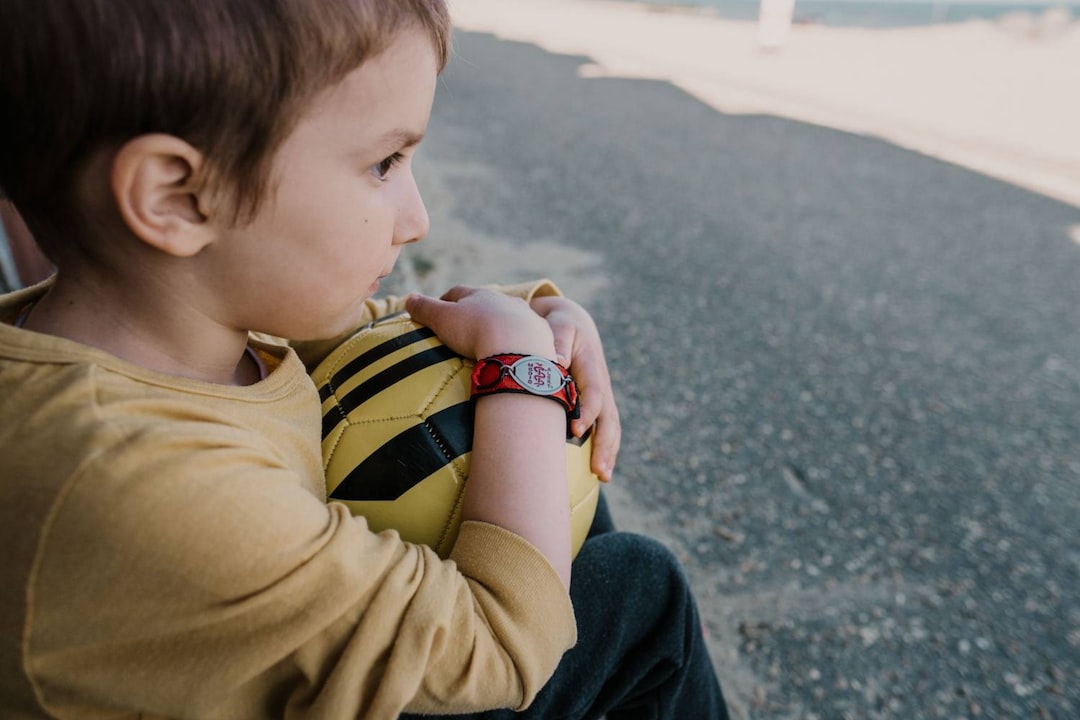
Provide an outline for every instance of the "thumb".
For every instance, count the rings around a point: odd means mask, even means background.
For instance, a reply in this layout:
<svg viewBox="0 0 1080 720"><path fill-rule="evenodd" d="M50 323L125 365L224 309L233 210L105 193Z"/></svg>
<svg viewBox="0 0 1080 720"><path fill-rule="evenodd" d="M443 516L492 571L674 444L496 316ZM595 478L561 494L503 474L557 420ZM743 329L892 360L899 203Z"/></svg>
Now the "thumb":
<svg viewBox="0 0 1080 720"><path fill-rule="evenodd" d="M453 304L439 299L417 293L411 293L405 299L405 307L412 319L421 324L427 326L437 324L444 311L444 307Z"/></svg>
<svg viewBox="0 0 1080 720"><path fill-rule="evenodd" d="M413 319L418 322L423 323L422 317L425 313L433 300L433 298L417 293L411 293L405 297L405 309Z"/></svg>

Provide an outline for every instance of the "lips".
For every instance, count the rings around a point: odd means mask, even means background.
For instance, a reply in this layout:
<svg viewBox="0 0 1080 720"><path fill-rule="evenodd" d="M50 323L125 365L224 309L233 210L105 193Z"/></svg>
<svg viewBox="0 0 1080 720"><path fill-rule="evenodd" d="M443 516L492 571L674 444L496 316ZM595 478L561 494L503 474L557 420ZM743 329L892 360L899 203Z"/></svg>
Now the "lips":
<svg viewBox="0 0 1080 720"><path fill-rule="evenodd" d="M380 281L390 276L392 269L378 276L371 286L371 291L374 292L378 288Z"/></svg>

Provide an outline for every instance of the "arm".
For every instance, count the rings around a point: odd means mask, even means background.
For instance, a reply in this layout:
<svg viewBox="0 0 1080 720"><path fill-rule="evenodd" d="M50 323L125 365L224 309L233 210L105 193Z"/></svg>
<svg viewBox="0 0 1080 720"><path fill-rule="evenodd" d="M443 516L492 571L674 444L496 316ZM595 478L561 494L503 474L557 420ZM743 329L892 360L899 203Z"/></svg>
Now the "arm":
<svg viewBox="0 0 1080 720"><path fill-rule="evenodd" d="M246 717L254 706L286 718L394 716L403 709L453 712L529 704L575 637L568 598L551 566L521 538L491 525L464 523L453 563L440 560L429 548L402 543L395 534L374 535L341 504L326 505L290 481L288 472L253 468L246 476L206 476L207 483L176 475L164 479L169 490L138 510L122 501L106 509L88 481L56 515L57 524L44 552L34 590L33 624L27 631L27 665L47 707L64 717L63 708L124 708L172 718Z"/></svg>
<svg viewBox="0 0 1080 720"><path fill-rule="evenodd" d="M570 532L564 445L566 422L565 410L549 399L530 395L506 394L477 398L470 477L462 512L463 520L479 520L504 527L526 539L547 558L568 587L570 574ZM460 354L475 359L508 352L538 355L555 359L554 337L546 321L532 310L526 302L489 291L475 291L451 301L412 295L406 305L413 318L434 330L445 344Z"/></svg>

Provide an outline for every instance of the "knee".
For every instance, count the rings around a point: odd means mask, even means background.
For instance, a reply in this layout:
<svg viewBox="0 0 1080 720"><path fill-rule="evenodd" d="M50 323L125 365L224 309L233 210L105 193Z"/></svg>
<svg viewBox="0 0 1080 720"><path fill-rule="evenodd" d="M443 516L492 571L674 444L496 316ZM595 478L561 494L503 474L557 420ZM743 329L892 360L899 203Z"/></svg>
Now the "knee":
<svg viewBox="0 0 1080 720"><path fill-rule="evenodd" d="M670 611L672 604L684 604L690 596L689 582L680 562L667 547L650 537L624 532L613 532L591 538L584 545L573 567L571 589L591 594L606 596L616 605L624 603L663 607Z"/></svg>

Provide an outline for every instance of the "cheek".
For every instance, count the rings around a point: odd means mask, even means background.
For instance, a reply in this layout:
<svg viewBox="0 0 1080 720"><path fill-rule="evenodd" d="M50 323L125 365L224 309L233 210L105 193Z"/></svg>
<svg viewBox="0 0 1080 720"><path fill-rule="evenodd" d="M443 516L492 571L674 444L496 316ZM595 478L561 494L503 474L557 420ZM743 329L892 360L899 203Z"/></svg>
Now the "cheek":
<svg viewBox="0 0 1080 720"><path fill-rule="evenodd" d="M394 226L394 214L384 208L380 208L366 208L364 212L357 215L356 221L349 226L346 231L355 250L359 250L361 254L369 254L381 252L392 245Z"/></svg>

